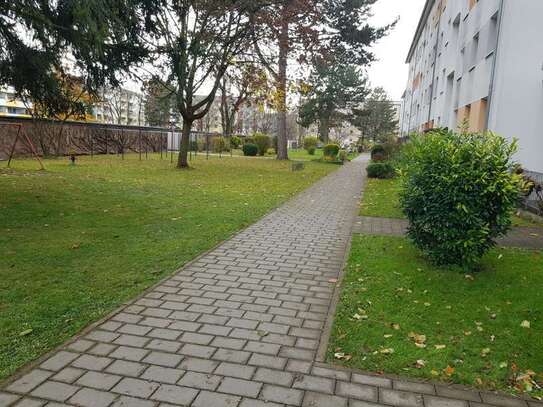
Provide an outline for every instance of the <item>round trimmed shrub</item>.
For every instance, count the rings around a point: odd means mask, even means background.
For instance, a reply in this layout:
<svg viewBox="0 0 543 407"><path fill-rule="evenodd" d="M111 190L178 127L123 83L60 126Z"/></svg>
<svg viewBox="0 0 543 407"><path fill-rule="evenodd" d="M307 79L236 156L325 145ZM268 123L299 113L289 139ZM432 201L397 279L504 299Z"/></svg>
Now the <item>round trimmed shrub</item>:
<svg viewBox="0 0 543 407"><path fill-rule="evenodd" d="M384 146L379 144L374 146L371 150L371 160L374 161L385 161L386 159L386 150Z"/></svg>
<svg viewBox="0 0 543 407"><path fill-rule="evenodd" d="M468 268L474 266L487 251L495 245L495 239L506 234L511 227L511 220L520 192L520 176L514 172L515 164L512 158L517 149L516 142L510 143L503 138L491 133L477 134L457 134L441 130L414 137L404 150L402 161L402 174L405 182L401 197L401 205L410 222L408 234L411 240L437 264L454 264Z"/></svg>
<svg viewBox="0 0 543 407"><path fill-rule="evenodd" d="M317 137L311 136L309 136L304 138L303 143L303 147L309 154L310 155L314 155L319 141Z"/></svg>
<svg viewBox="0 0 543 407"><path fill-rule="evenodd" d="M329 144L324 147L323 152L324 157L328 157L333 158L337 157L340 150L340 146L336 144Z"/></svg>
<svg viewBox="0 0 543 407"><path fill-rule="evenodd" d="M258 152L258 146L255 144L247 143L249 144L244 144L242 148L244 156L257 156Z"/></svg>
<svg viewBox="0 0 543 407"><path fill-rule="evenodd" d="M367 165L366 170L369 178L375 178L382 179L393 178L395 174L395 169L391 164L384 162L375 162Z"/></svg>
<svg viewBox="0 0 543 407"><path fill-rule="evenodd" d="M348 161L348 152L345 150L340 150L338 155L338 159L343 162Z"/></svg>
<svg viewBox="0 0 543 407"><path fill-rule="evenodd" d="M230 145L231 145L233 149L238 149L240 146L242 142L240 137L235 135L234 135L230 137Z"/></svg>
<svg viewBox="0 0 543 407"><path fill-rule="evenodd" d="M267 135L261 133L257 133L253 136L254 142L254 144L256 144L258 149L258 153L260 156L264 156L271 145L271 138Z"/></svg>

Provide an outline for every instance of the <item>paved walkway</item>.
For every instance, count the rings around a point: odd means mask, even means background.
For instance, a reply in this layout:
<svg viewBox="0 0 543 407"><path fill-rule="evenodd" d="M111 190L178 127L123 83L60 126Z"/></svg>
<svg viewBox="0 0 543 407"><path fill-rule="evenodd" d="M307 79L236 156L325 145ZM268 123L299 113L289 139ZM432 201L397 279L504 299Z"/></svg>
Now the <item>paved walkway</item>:
<svg viewBox="0 0 543 407"><path fill-rule="evenodd" d="M377 404L406 407L470 407L481 407L480 403L509 407L529 407L526 401L425 383L415 383L333 368L317 361L319 345L326 342L327 319L358 207L358 201L363 180L363 163L357 161L340 169L229 241L203 256L61 349L48 356L0 390L0 406L53 406L70 405L99 407L114 406L147 407L187 406L200 407L273 407L284 406L329 407L371 407Z"/></svg>
<svg viewBox="0 0 543 407"><path fill-rule="evenodd" d="M404 219L396 219L369 217L358 217L352 230L356 233L360 233L376 235L393 236L404 236L408 227L408 221ZM497 240L498 246L505 247L523 248L530 249L543 249L543 228L537 227L515 227L504 237Z"/></svg>

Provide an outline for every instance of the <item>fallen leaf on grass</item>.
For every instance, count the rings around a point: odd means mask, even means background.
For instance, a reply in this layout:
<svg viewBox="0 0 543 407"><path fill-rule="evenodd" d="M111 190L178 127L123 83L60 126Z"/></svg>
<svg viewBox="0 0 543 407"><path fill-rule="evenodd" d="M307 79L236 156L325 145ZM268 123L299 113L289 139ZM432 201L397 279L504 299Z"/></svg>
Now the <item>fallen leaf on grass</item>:
<svg viewBox="0 0 543 407"><path fill-rule="evenodd" d="M465 276L465 277L467 280L474 281L475 279L472 275L468 274L466 275Z"/></svg>
<svg viewBox="0 0 543 407"><path fill-rule="evenodd" d="M446 345L437 344L439 345L434 345L436 350L441 350L446 348Z"/></svg>
<svg viewBox="0 0 543 407"><path fill-rule="evenodd" d="M491 349L489 348L484 348L483 350L482 348L481 355L482 357L486 357L491 351Z"/></svg>
<svg viewBox="0 0 543 407"><path fill-rule="evenodd" d="M385 334L384 337L386 339L392 338L394 336L391 334Z"/></svg>
<svg viewBox="0 0 543 407"><path fill-rule="evenodd" d="M502 369L504 369L508 367L508 363L506 362L502 362L499 364L499 368Z"/></svg>
<svg viewBox="0 0 543 407"><path fill-rule="evenodd" d="M531 322L526 320L521 323L521 327L524 328L528 329L531 328Z"/></svg>
<svg viewBox="0 0 543 407"><path fill-rule="evenodd" d="M418 369L422 369L426 365L426 361L421 359L420 359L416 361L415 367Z"/></svg>
<svg viewBox="0 0 543 407"><path fill-rule="evenodd" d="M396 330L400 330L400 325L395 323L393 323L392 326L393 329Z"/></svg>
<svg viewBox="0 0 543 407"><path fill-rule="evenodd" d="M336 359L341 360L348 361L352 359L352 355L346 354L342 352L337 352L339 353L335 353L334 356Z"/></svg>
<svg viewBox="0 0 543 407"><path fill-rule="evenodd" d="M386 348L379 351L382 354L392 354L394 353L394 349L392 348Z"/></svg>
<svg viewBox="0 0 543 407"><path fill-rule="evenodd" d="M25 330L20 333L19 334L20 337L26 336L32 333L33 331L33 329L31 328L26 330Z"/></svg>
<svg viewBox="0 0 543 407"><path fill-rule="evenodd" d="M443 372L446 376L450 376L449 377L453 375L455 371L455 368L450 366L447 366L447 368L443 370Z"/></svg>

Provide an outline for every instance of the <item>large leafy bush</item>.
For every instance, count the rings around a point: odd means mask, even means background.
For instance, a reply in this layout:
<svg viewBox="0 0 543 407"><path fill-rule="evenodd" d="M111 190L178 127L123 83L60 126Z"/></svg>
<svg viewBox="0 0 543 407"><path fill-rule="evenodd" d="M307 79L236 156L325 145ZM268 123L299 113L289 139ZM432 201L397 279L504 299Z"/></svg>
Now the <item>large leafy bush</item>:
<svg viewBox="0 0 543 407"><path fill-rule="evenodd" d="M309 136L304 138L303 142L303 146L305 150L310 154L308 155L314 155L319 141L317 137Z"/></svg>
<svg viewBox="0 0 543 407"><path fill-rule="evenodd" d="M389 163L385 162L373 162L368 164L366 168L367 173L369 178L375 178L382 179L393 178L395 174L395 170L393 166Z"/></svg>
<svg viewBox="0 0 543 407"><path fill-rule="evenodd" d="M260 156L264 156L271 145L271 138L267 135L260 133L256 133L253 135L254 143L257 145L258 149L258 153Z"/></svg>
<svg viewBox="0 0 543 407"><path fill-rule="evenodd" d="M417 136L406 146L402 160L402 173L404 177L404 188L401 194L401 205L410 222L408 234L415 244L439 264L456 264L471 268L495 243L495 239L505 234L511 228L511 217L519 197L520 180L514 169L513 155L516 151L516 142L509 143L503 138L491 133L477 134L459 134L443 131L436 131L423 136Z"/></svg>

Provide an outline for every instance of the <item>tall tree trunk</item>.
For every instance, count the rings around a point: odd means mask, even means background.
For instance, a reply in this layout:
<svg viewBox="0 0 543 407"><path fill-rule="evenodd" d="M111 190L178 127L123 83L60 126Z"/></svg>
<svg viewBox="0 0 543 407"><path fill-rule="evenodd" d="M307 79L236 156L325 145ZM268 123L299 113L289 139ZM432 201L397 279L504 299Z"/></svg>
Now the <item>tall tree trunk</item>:
<svg viewBox="0 0 543 407"><path fill-rule="evenodd" d="M321 140L325 145L329 143L329 139L330 123L327 117L322 117L320 121L320 125L319 128Z"/></svg>
<svg viewBox="0 0 543 407"><path fill-rule="evenodd" d="M189 168L188 157L188 153L190 141L190 135L193 121L188 121L190 120L183 119L183 126L180 145L177 168Z"/></svg>
<svg viewBox="0 0 543 407"><path fill-rule="evenodd" d="M281 30L279 37L279 48L278 71L277 85L278 134L278 143L277 160L288 160L287 126L287 71L289 44L289 26L287 9L288 4L283 5L283 12Z"/></svg>

